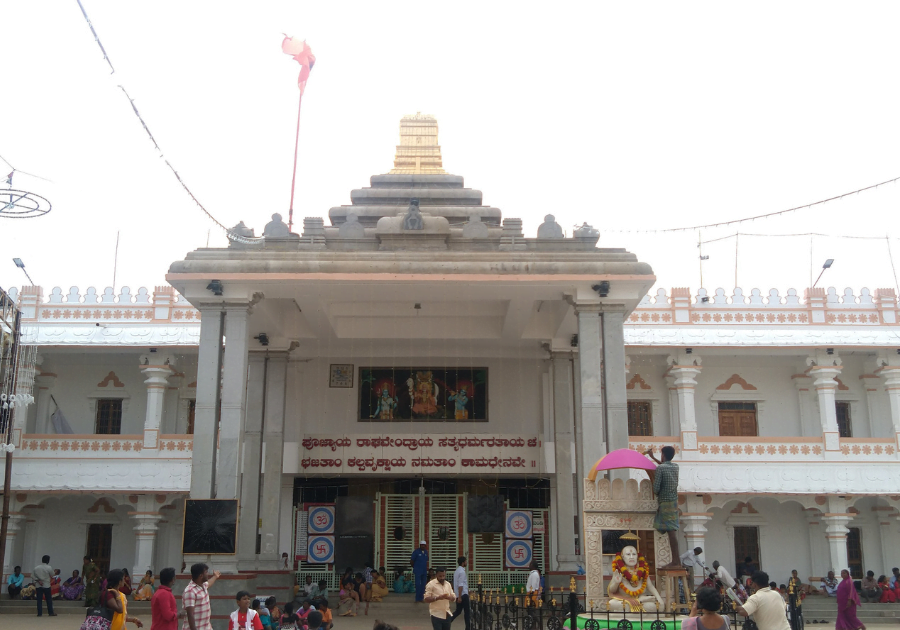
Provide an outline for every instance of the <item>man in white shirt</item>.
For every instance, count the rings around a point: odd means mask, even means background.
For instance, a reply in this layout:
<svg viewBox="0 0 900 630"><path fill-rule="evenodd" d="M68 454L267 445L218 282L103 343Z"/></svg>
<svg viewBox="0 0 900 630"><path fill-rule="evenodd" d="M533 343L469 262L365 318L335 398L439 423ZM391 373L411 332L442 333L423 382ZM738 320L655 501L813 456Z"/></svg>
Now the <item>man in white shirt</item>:
<svg viewBox="0 0 900 630"><path fill-rule="evenodd" d="M42 617L42 600L46 599L49 616L57 616L53 609L51 590L51 581L54 574L54 571L50 565L50 556L45 554L42 558L42 563L34 568L32 572L32 579L36 588L37 612L38 617Z"/></svg>
<svg viewBox="0 0 900 630"><path fill-rule="evenodd" d="M439 567L436 572L436 578L427 583L425 588L424 601L429 604L429 609L433 630L450 630L452 619L448 602L456 600L456 596L450 583L445 580L446 572L445 568Z"/></svg>
<svg viewBox="0 0 900 630"><path fill-rule="evenodd" d="M695 583L698 584L705 578L697 576L697 567L703 570L701 576L706 573L708 573L708 570L703 562L699 557L703 552L702 548L697 547L692 550L689 550L680 555L680 561L683 566L689 569L689 573L693 574L695 579Z"/></svg>
<svg viewBox="0 0 900 630"><path fill-rule="evenodd" d="M466 569L467 565L467 558L461 555L458 559L458 566L454 573L453 582L453 586L457 604L456 608L452 616L451 623L461 614L464 613L465 629L470 630L471 617L470 608Z"/></svg>
<svg viewBox="0 0 900 630"><path fill-rule="evenodd" d="M526 586L526 591L533 604L537 606L538 602L541 598L542 589L541 584L541 577L537 561L533 560L530 565L531 571L528 578Z"/></svg>
<svg viewBox="0 0 900 630"><path fill-rule="evenodd" d="M726 588L733 588L735 584L735 581L725 568L716 560L712 564L717 579L721 581Z"/></svg>
<svg viewBox="0 0 900 630"><path fill-rule="evenodd" d="M743 605L737 605L736 609L738 613L745 617L753 615L753 619L760 630L792 630L787 620L784 601L780 593L774 591L768 586L769 578L767 573L760 571L756 571L751 578L753 586L756 590Z"/></svg>

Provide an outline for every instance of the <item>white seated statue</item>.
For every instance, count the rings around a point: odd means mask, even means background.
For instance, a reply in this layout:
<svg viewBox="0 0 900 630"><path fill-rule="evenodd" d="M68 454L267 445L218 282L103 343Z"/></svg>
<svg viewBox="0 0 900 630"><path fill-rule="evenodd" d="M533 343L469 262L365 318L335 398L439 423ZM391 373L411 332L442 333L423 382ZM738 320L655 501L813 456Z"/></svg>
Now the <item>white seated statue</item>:
<svg viewBox="0 0 900 630"><path fill-rule="evenodd" d="M664 602L649 576L649 568L645 560L639 556L635 547L627 545L613 561L613 573L608 587L609 601L609 610L617 612L663 612Z"/></svg>

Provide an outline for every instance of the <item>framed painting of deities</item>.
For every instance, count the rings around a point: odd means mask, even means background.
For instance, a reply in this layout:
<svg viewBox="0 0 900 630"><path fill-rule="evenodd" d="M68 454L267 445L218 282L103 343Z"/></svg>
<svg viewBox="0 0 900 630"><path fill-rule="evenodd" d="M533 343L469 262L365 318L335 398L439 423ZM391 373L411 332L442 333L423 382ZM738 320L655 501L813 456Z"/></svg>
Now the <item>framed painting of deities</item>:
<svg viewBox="0 0 900 630"><path fill-rule="evenodd" d="M360 367L359 372L359 422L407 421L414 422L486 422L488 418L488 368L406 367Z"/></svg>

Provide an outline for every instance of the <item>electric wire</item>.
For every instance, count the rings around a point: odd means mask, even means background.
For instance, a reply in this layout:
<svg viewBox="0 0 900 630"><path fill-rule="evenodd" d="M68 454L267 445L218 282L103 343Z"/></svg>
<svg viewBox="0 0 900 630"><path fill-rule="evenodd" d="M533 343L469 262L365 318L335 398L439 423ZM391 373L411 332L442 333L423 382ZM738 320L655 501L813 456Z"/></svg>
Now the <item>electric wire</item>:
<svg viewBox="0 0 900 630"><path fill-rule="evenodd" d="M229 240L248 245L254 245L262 242L263 238L250 238L239 235L216 219L203 205L187 185L178 172L172 165L166 157L136 106L134 101L123 85L118 85L128 99L134 113L142 125L148 136L159 154L185 191L210 220L225 231ZM77 0L79 6L91 31L107 62L115 72L110 60L80 0Z"/></svg>

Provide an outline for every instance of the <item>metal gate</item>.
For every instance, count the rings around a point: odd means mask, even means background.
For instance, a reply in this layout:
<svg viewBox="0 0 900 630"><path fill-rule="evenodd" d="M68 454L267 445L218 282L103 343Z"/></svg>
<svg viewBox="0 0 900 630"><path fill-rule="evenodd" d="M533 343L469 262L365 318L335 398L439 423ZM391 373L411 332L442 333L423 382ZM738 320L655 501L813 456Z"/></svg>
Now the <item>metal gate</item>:
<svg viewBox="0 0 900 630"><path fill-rule="evenodd" d="M409 570L410 556L422 538L428 542L429 562L431 567L445 566L449 569L455 567L458 556L464 554L465 528L465 494L431 496L379 494L376 499L376 520L377 526L375 546L376 564L385 567L391 575L397 570Z"/></svg>

